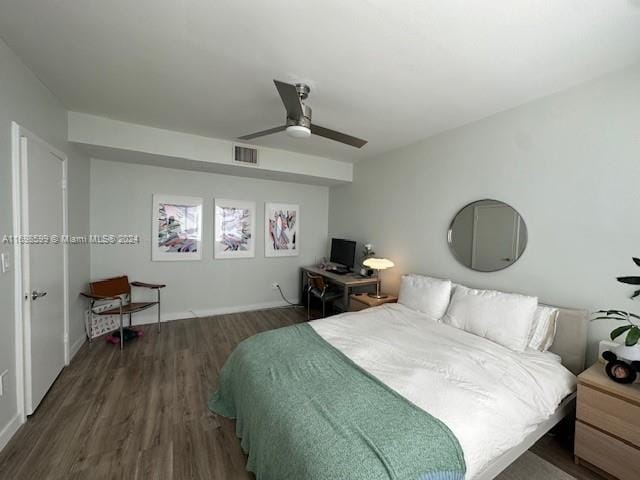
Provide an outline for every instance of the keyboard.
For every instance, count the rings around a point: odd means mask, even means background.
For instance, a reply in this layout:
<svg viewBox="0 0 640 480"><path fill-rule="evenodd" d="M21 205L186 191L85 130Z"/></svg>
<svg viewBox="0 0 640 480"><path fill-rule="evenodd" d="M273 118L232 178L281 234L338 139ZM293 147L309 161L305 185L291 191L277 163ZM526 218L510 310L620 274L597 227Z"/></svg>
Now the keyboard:
<svg viewBox="0 0 640 480"><path fill-rule="evenodd" d="M326 271L332 273L340 275L344 275L350 272L346 269L342 269L332 268L330 269L326 269Z"/></svg>

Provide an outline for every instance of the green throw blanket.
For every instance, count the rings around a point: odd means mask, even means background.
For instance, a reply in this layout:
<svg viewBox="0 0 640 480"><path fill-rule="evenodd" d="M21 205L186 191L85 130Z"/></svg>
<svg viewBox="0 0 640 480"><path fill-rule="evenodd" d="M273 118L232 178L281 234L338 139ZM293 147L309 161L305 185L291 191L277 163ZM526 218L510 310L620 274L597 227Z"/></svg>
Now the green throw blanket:
<svg viewBox="0 0 640 480"><path fill-rule="evenodd" d="M220 415L237 419L236 432L248 457L247 469L254 472L259 480L463 480L465 472L463 453L457 439L443 423L417 407L363 370L324 340L307 323L261 333L245 340L233 351L220 373L219 388L209 402L209 408Z"/></svg>

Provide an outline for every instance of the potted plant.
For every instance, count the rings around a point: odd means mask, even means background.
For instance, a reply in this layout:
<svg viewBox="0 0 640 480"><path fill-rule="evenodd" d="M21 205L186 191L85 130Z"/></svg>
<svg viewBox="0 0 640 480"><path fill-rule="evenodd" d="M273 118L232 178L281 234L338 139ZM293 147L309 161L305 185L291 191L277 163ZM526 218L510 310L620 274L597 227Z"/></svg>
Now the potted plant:
<svg viewBox="0 0 640 480"><path fill-rule="evenodd" d="M375 255L372 244L368 243L363 245L362 254L362 258L360 274L368 277L373 274L373 270L369 269L369 268L364 266L363 263L365 260Z"/></svg>
<svg viewBox="0 0 640 480"><path fill-rule="evenodd" d="M615 340L620 336L626 334L624 344L617 348L614 353L619 357L629 361L640 361L640 346L638 345L640 341L640 316L627 311L615 309L597 311L598 316L594 320L607 319L624 322L626 324L613 329L610 334L611 340ZM640 286L640 276L624 276L616 278L618 281L625 284ZM633 299L640 297L640 289L636 289L633 293L630 298ZM640 258L633 257L633 262L640 267Z"/></svg>

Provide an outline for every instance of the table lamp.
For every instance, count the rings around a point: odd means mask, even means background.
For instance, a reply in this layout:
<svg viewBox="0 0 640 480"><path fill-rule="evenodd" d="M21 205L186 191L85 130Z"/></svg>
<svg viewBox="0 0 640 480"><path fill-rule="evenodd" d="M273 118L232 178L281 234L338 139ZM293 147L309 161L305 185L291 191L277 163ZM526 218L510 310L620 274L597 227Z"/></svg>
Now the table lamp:
<svg viewBox="0 0 640 480"><path fill-rule="evenodd" d="M376 294L371 293L367 294L371 297L379 299L387 298L387 295L380 295L380 270L384 270L390 268L394 266L393 262L385 258L367 258L363 263L364 266L372 269L376 271L377 282L376 287Z"/></svg>

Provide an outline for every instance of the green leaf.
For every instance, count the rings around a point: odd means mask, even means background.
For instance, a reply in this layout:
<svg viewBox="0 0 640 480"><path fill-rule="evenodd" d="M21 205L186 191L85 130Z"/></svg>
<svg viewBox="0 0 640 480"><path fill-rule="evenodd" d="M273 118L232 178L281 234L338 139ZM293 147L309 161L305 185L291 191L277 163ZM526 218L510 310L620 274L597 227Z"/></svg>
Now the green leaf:
<svg viewBox="0 0 640 480"><path fill-rule="evenodd" d="M634 285L640 285L640 277L636 276L627 276L625 277L617 277L617 281L621 282L622 283Z"/></svg>
<svg viewBox="0 0 640 480"><path fill-rule="evenodd" d="M640 258L634 257L632 257L632 259L637 266L640 266Z"/></svg>
<svg viewBox="0 0 640 480"><path fill-rule="evenodd" d="M640 328L636 326L633 326L628 333L626 338L625 345L629 347L636 345L640 339Z"/></svg>
<svg viewBox="0 0 640 480"><path fill-rule="evenodd" d="M633 326L631 325L627 325L619 327L618 327L613 330L610 335L611 340L614 340L625 332L633 328Z"/></svg>
<svg viewBox="0 0 640 480"><path fill-rule="evenodd" d="M596 320L617 320L621 322L625 322L628 320L625 318L613 317L610 315L605 316L607 317L597 317L593 319Z"/></svg>
<svg viewBox="0 0 640 480"><path fill-rule="evenodd" d="M627 313L622 311L616 310L599 310L594 313L602 313L608 315L616 314L617 315L625 316L626 314Z"/></svg>

